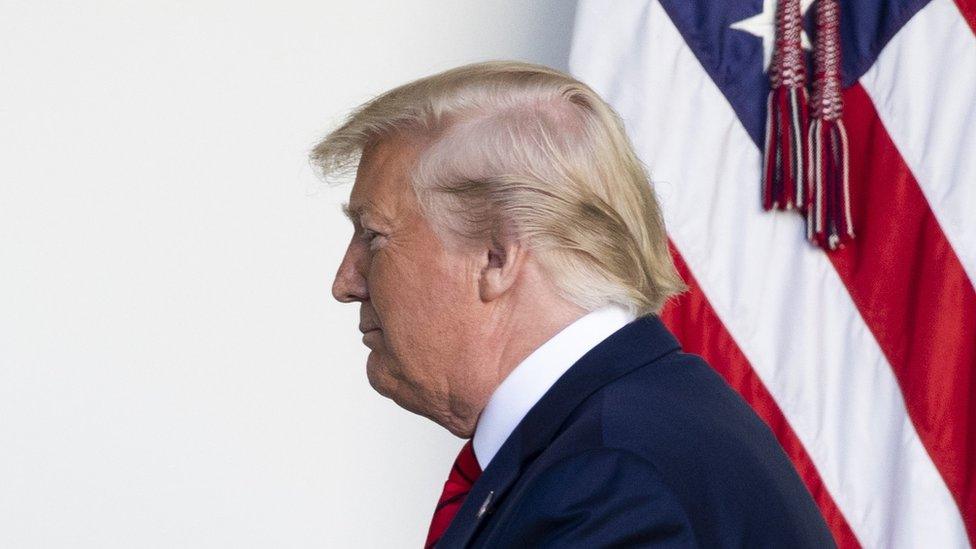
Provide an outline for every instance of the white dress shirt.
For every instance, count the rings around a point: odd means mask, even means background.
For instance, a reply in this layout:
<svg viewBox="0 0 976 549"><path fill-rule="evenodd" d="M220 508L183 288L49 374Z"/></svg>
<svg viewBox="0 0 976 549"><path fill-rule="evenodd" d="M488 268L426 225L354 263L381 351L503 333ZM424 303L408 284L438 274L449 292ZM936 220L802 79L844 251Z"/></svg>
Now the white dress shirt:
<svg viewBox="0 0 976 549"><path fill-rule="evenodd" d="M480 467L484 470L510 435L528 412L563 374L586 353L619 329L636 318L623 306L610 305L591 312L579 318L544 343L523 360L503 381L492 394L477 423L473 440L473 449Z"/></svg>

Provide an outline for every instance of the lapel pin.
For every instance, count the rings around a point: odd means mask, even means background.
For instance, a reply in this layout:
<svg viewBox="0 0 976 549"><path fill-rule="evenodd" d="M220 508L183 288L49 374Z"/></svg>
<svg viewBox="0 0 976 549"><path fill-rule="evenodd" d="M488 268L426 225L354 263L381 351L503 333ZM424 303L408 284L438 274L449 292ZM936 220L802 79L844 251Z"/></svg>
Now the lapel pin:
<svg viewBox="0 0 976 549"><path fill-rule="evenodd" d="M489 511L489 507L494 495L494 491L490 491L479 509L476 516L476 519L480 519Z"/></svg>

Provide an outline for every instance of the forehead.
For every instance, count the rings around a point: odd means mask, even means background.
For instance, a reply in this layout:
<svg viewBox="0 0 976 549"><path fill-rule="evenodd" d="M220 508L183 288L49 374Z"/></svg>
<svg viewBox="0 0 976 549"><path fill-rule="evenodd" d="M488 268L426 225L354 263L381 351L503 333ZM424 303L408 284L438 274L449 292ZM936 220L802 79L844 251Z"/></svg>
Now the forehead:
<svg viewBox="0 0 976 549"><path fill-rule="evenodd" d="M408 175L418 152L417 146L402 138L397 138L383 141L366 150L361 158L349 201L342 209L354 222L365 216L389 220L403 214L405 210L412 210L415 202Z"/></svg>

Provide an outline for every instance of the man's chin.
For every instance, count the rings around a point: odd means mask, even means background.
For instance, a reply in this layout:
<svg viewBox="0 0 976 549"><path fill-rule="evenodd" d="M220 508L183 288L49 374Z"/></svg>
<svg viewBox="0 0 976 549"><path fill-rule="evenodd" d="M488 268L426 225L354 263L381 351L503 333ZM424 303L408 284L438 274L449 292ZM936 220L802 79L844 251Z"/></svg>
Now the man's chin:
<svg viewBox="0 0 976 549"><path fill-rule="evenodd" d="M437 422L425 404L424 399L418 397L415 388L412 392L410 383L390 375L389 370L383 365L374 351L370 353L367 363L367 378L372 388L380 395L391 400L400 407L408 411L428 418Z"/></svg>
<svg viewBox="0 0 976 549"><path fill-rule="evenodd" d="M392 387L394 383L381 364L375 351L371 351L367 359L366 368L367 379L371 387L379 394L387 398L392 398Z"/></svg>
<svg viewBox="0 0 976 549"><path fill-rule="evenodd" d="M403 402L403 398L404 387L408 385L402 380L391 374L390 368L376 351L371 351L367 359L366 368L367 379L370 385L376 392L382 396L390 399L400 406L409 409Z"/></svg>

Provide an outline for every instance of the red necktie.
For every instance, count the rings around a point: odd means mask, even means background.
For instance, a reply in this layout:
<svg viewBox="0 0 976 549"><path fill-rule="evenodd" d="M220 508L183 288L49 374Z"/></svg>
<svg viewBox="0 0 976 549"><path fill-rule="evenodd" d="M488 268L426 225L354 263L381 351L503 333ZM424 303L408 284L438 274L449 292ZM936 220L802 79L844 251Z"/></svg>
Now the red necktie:
<svg viewBox="0 0 976 549"><path fill-rule="evenodd" d="M436 544L447 529L471 488L482 472L473 451L472 440L468 440L461 450L454 463L444 487L433 516L424 549L430 549Z"/></svg>

